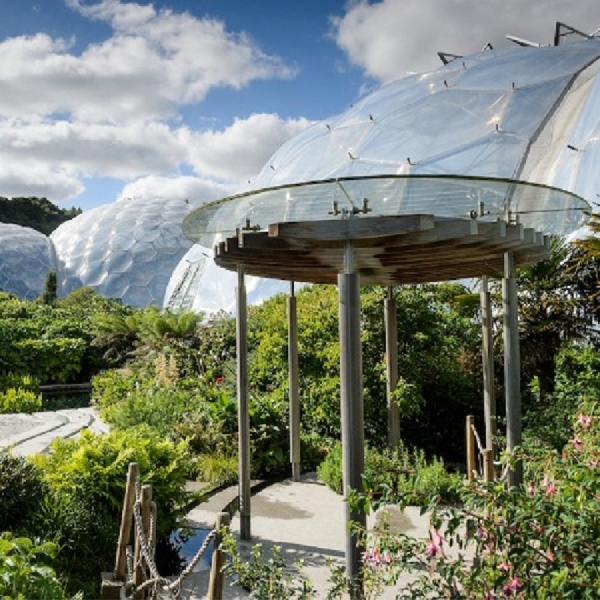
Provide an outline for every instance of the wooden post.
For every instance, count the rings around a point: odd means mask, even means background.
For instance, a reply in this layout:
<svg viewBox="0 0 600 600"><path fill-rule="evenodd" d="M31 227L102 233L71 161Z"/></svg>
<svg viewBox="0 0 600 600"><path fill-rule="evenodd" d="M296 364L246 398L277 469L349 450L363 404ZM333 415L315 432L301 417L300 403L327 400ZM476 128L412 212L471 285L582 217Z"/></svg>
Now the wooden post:
<svg viewBox="0 0 600 600"><path fill-rule="evenodd" d="M393 294L393 287L387 287L387 296L384 302L385 331L386 351L386 380L388 428L388 448L396 449L400 441L400 413L398 405L392 398L393 394L396 389L398 381L398 345L397 322L397 308Z"/></svg>
<svg viewBox="0 0 600 600"><path fill-rule="evenodd" d="M520 350L518 324L518 300L516 280L514 276L514 260L511 251L504 254L503 305L503 332L504 354L505 386L507 445L507 452L512 453L521 443L521 402L520 379ZM519 461L514 468L508 470L508 485L512 487L518 485L522 482L522 465Z"/></svg>
<svg viewBox="0 0 600 600"><path fill-rule="evenodd" d="M143 485L141 492L141 513L143 533L147 542L149 537L151 511L150 505L152 497L152 485ZM134 573L134 583L136 587L140 586L145 580L146 574L141 565L141 556L142 558L140 533L136 532L135 540L134 563L138 565ZM143 591L136 594L136 599L141 599L145 598L145 592Z"/></svg>
<svg viewBox="0 0 600 600"><path fill-rule="evenodd" d="M296 297L294 291L294 283L291 281L290 292L288 299L288 365L289 387L289 420L290 442L290 460L292 467L292 477L293 481L300 481L301 456L300 435L300 411L299 388L298 343L297 308Z"/></svg>
<svg viewBox="0 0 600 600"><path fill-rule="evenodd" d="M495 480L494 465L494 450L491 448L486 448L483 452L483 458L484 480L486 482L492 482Z"/></svg>
<svg viewBox="0 0 600 600"><path fill-rule="evenodd" d="M491 295L488 288L488 279L485 274L482 278L482 289L480 295L481 311L482 333L483 389L484 387L484 412L486 448L492 449L494 446L494 438L496 435L496 402L494 380L494 363Z"/></svg>
<svg viewBox="0 0 600 600"><path fill-rule="evenodd" d="M115 579L119 581L125 581L126 577L126 549L130 540L132 519L133 515L133 508L135 500L135 483L139 472L137 463L130 463L128 469L122 512L117 548L115 566Z"/></svg>
<svg viewBox="0 0 600 600"><path fill-rule="evenodd" d="M215 526L216 534L213 544L213 551L210 574L209 585L207 597L208 600L222 600L223 596L224 578L223 567L225 563L225 552L221 549L222 537L221 528L224 527L228 529L230 522L230 515L226 512L222 512L217 515Z"/></svg>
<svg viewBox="0 0 600 600"><path fill-rule="evenodd" d="M473 430L474 422L474 418L471 414L466 417L466 440L467 462L467 472L468 480L471 481L475 478L475 474L477 470L476 463L475 438Z"/></svg>
<svg viewBox="0 0 600 600"><path fill-rule="evenodd" d="M239 476L238 489L240 524L240 539L245 540L251 539L251 505L250 462L250 431L248 401L247 354L247 317L246 290L244 276L244 267L239 264L238 269L237 304L236 335L237 357L237 386L238 408L238 462Z"/></svg>
<svg viewBox="0 0 600 600"><path fill-rule="evenodd" d="M360 283L359 274L354 271L353 250L349 242L346 247L345 272L338 275L340 351L341 419L343 478L344 495L346 498L350 490L362 491L362 478L364 471L364 432L362 362L360 320ZM358 586L351 594L352 598L361 597L359 577L364 548L355 532L347 530L345 550L346 576L352 584ZM346 501L345 506L346 524L354 523L364 528L366 524L366 516L364 511L351 509L350 504Z"/></svg>

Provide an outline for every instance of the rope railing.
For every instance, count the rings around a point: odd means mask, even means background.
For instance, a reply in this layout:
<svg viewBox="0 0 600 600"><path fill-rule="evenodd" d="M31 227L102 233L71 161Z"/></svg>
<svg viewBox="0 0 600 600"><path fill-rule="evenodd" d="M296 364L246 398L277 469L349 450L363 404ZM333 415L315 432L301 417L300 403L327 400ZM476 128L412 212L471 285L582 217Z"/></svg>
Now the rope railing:
<svg viewBox="0 0 600 600"><path fill-rule="evenodd" d="M157 510L156 503L151 501L152 489L149 485L142 486L139 480L137 464L131 463L129 467L117 552L115 570L110 581L103 580L102 598L118 598L122 600L152 599L179 600L185 579L192 573L213 540L215 545L213 554L208 593L206 597L210 600L218 600L222 598L223 578L222 568L224 561L221 548L221 529L229 526L229 513L220 513L217 517L215 527L210 531L201 546L187 565L175 579L162 576L156 564L156 526ZM134 547L129 543L133 524ZM115 587L119 587L116 595Z"/></svg>
<svg viewBox="0 0 600 600"><path fill-rule="evenodd" d="M467 458L467 474L469 481L478 478L483 478L484 481L490 482L495 480L495 468L493 458L494 452L492 448L483 448L480 437L474 425L474 417L470 414L466 419L466 436Z"/></svg>

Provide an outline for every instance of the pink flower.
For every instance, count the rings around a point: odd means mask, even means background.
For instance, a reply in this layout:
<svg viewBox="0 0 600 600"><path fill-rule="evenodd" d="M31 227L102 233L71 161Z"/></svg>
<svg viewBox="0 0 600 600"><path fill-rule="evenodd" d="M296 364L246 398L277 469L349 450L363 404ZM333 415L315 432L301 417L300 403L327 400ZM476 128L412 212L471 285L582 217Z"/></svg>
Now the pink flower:
<svg viewBox="0 0 600 600"><path fill-rule="evenodd" d="M547 481L545 478L544 482L546 495L551 496L555 495L556 493L556 487L553 481Z"/></svg>
<svg viewBox="0 0 600 600"><path fill-rule="evenodd" d="M598 465L598 460L596 459L592 459L592 460L588 462L588 467L591 469L596 469L596 468Z"/></svg>
<svg viewBox="0 0 600 600"><path fill-rule="evenodd" d="M522 584L517 577L513 577L513 579L508 583L504 585L502 589L503 593L507 596L516 595L517 592L522 588Z"/></svg>
<svg viewBox="0 0 600 600"><path fill-rule="evenodd" d="M510 571L510 565L506 562L502 562L498 567L498 569L502 572L506 573Z"/></svg>
<svg viewBox="0 0 600 600"><path fill-rule="evenodd" d="M547 559L550 563L554 563L555 557L555 556L554 552L550 549L546 552Z"/></svg>
<svg viewBox="0 0 600 600"><path fill-rule="evenodd" d="M433 534L430 534L431 540L427 547L426 552L429 556L433 558L439 554L443 555L443 550L442 543L443 545L443 540L437 529L434 529Z"/></svg>
<svg viewBox="0 0 600 600"><path fill-rule="evenodd" d="M575 435L572 441L572 442L574 446L577 451L581 451L583 448L583 444L581 439L579 435Z"/></svg>
<svg viewBox="0 0 600 600"><path fill-rule="evenodd" d="M388 566L392 562L392 558L388 555L384 554L383 555L375 548L374 550L367 551L362 554L362 559L365 564L369 566L374 570Z"/></svg>
<svg viewBox="0 0 600 600"><path fill-rule="evenodd" d="M488 533L484 526L478 526L476 534L479 539L485 542L488 538Z"/></svg>
<svg viewBox="0 0 600 600"><path fill-rule="evenodd" d="M535 493L535 488L532 483L528 483L527 486L527 494L530 495L534 495Z"/></svg>
<svg viewBox="0 0 600 600"><path fill-rule="evenodd" d="M582 428L586 429L590 427L592 423L592 417L588 415L579 414L578 421L579 424Z"/></svg>
<svg viewBox="0 0 600 600"><path fill-rule="evenodd" d="M215 379L215 382L217 385L222 383L223 381L223 377L220 376Z"/></svg>

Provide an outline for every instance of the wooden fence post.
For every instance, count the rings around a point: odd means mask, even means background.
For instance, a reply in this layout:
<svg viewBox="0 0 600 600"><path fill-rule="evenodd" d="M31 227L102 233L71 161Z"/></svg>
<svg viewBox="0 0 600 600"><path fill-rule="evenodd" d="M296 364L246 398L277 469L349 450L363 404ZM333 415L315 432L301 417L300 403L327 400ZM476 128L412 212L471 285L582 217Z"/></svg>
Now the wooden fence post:
<svg viewBox="0 0 600 600"><path fill-rule="evenodd" d="M126 549L129 543L131 532L131 528L135 498L135 482L138 476L138 463L130 463L128 469L122 514L117 549L115 565L115 580L121 581L125 581L126 577Z"/></svg>
<svg viewBox="0 0 600 600"><path fill-rule="evenodd" d="M475 474L477 470L476 463L475 442L475 438L473 430L474 422L474 416L468 415L466 418L466 439L467 461L467 472L468 480L471 481L475 478Z"/></svg>
<svg viewBox="0 0 600 600"><path fill-rule="evenodd" d="M486 482L492 482L495 480L494 463L494 451L492 448L488 448L483 451L483 458L484 480Z"/></svg>
<svg viewBox="0 0 600 600"><path fill-rule="evenodd" d="M221 530L222 525L228 529L230 522L230 515L226 512L222 512L217 515L215 527L216 533L214 540L214 548L212 558L209 585L207 598L210 600L222 600L223 595L224 579L223 566L225 562L225 554L221 548L222 537Z"/></svg>

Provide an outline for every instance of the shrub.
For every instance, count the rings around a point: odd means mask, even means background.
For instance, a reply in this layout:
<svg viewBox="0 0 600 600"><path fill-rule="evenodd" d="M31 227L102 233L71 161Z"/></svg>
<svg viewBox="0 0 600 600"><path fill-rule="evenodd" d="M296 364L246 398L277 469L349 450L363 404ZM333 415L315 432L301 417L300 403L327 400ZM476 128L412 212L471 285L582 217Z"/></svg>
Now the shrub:
<svg viewBox="0 0 600 600"><path fill-rule="evenodd" d="M41 396L31 391L20 389L9 388L4 392L0 392L0 413L4 414L11 413L30 413L41 410L42 404L42 400Z"/></svg>
<svg viewBox="0 0 600 600"><path fill-rule="evenodd" d="M152 485L154 499L158 508L157 533L166 550L170 548L166 541L177 526L177 521L187 497L184 488L188 459L184 442L176 445L146 427L138 427L123 431L114 431L102 436L97 436L88 431L83 431L79 439L61 439L53 441L50 454L32 457L41 469L51 494L40 510L36 527L53 535L61 547L61 566L69 579L69 586L83 586L86 582L97 581L97 575L113 563L124 495L127 469L130 462L138 462L141 481ZM171 567L178 565L173 551L165 555ZM93 598L99 591L95 588L86 590Z"/></svg>
<svg viewBox="0 0 600 600"><path fill-rule="evenodd" d="M14 456L7 452L0 452L0 531L9 530L13 532L20 532L26 528L28 522L37 510L44 490L41 472L24 458Z"/></svg>
<svg viewBox="0 0 600 600"><path fill-rule="evenodd" d="M600 532L598 501L600 491L599 456L600 438L600 412L598 402L581 404L574 422L574 435L560 453L541 445L526 452L520 449L513 458L525 461L525 485L509 488L503 482L488 484L474 481L463 489L464 505L438 510L433 501L430 541L422 541L384 531L366 542L380 558L379 563L364 565L371 576L386 584L395 584L402 573L411 573L410 583L403 588L407 597L496 598L507 597L530 598L598 598L600 594L600 550L597 543ZM379 500L381 504L395 502L405 506L407 495L389 493ZM449 546L456 548L457 552L446 552ZM365 497L356 499L364 504Z"/></svg>
<svg viewBox="0 0 600 600"><path fill-rule="evenodd" d="M15 600L26 600L35 598L37 600L66 600L67 596L51 565L57 554L57 546L49 541L40 543L27 538L15 538L9 533L3 533L0 539L0 597Z"/></svg>
<svg viewBox="0 0 600 600"><path fill-rule="evenodd" d="M419 450L410 450L401 446L394 450L378 450L367 447L365 451L365 468L363 484L364 491L372 496L380 496L387 488L411 495L413 504L425 504L432 494L449 503L458 500L457 489L461 480L459 475L448 473L441 459L435 458L428 463L423 452ZM342 447L340 442L335 442L328 455L318 468L319 479L340 495L343 490L342 459Z"/></svg>

